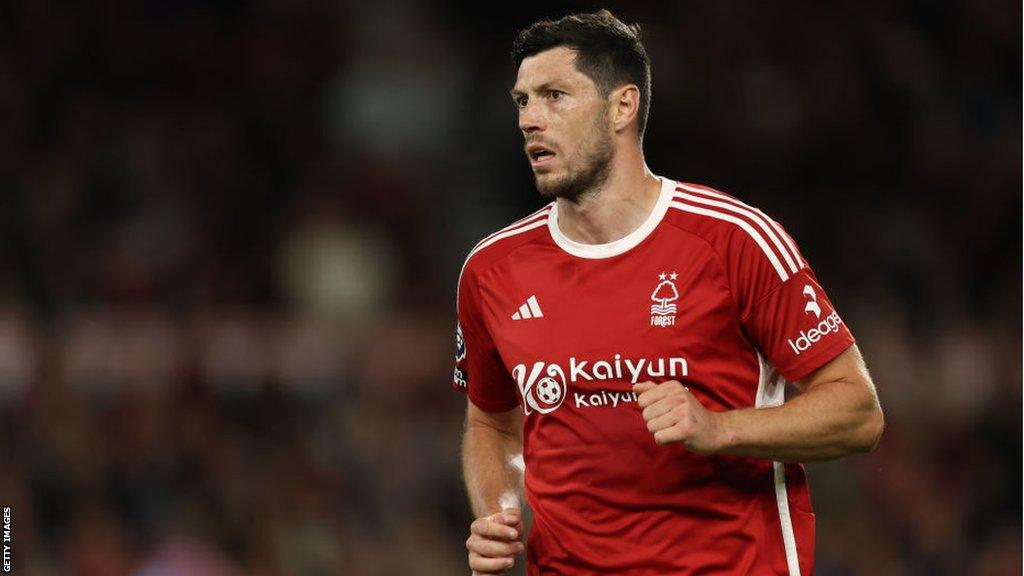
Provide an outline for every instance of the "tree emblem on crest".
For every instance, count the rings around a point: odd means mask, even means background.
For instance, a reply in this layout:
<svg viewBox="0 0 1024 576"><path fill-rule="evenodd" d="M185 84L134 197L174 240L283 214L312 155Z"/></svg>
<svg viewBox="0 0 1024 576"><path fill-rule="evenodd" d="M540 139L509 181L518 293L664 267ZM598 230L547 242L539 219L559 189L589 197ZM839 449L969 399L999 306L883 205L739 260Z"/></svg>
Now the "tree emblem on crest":
<svg viewBox="0 0 1024 576"><path fill-rule="evenodd" d="M670 274L664 273L659 274L659 283L651 294L651 299L656 303L650 307L652 315L663 316L675 315L677 308L673 302L679 299L679 293L674 283L678 275L675 271Z"/></svg>

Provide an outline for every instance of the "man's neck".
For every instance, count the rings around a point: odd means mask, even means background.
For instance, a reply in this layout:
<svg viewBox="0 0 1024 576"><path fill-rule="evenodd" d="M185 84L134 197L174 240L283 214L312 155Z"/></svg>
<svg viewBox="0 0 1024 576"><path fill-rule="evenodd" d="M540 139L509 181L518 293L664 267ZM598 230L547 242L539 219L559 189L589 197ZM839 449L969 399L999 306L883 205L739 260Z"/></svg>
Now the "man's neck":
<svg viewBox="0 0 1024 576"><path fill-rule="evenodd" d="M641 160L630 165L614 167L607 180L597 189L585 192L575 202L561 198L558 199L558 227L565 236L574 241L586 244L603 244L619 240L640 227L653 210L659 198L661 184Z"/></svg>

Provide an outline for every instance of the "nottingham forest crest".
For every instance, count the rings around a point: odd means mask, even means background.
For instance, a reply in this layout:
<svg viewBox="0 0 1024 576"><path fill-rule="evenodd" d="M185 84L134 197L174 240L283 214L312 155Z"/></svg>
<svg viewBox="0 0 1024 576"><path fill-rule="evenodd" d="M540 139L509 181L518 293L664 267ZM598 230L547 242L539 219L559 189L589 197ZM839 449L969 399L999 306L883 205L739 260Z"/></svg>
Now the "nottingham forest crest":
<svg viewBox="0 0 1024 576"><path fill-rule="evenodd" d="M651 298L654 303L651 307L651 326L667 327L675 324L677 308L674 302L679 299L679 293L674 282L679 275L674 271L670 274L662 272L658 277L660 281L651 294Z"/></svg>

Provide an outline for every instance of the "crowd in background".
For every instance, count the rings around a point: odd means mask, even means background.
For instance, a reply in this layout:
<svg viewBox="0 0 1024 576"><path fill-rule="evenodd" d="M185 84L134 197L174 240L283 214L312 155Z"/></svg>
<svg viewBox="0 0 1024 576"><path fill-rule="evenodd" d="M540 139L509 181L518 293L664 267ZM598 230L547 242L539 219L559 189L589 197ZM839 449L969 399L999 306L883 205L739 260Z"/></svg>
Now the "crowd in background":
<svg viewBox="0 0 1024 576"><path fill-rule="evenodd" d="M467 2L177 1L13 0L0 6L0 505L12 507L14 573L89 576L242 575L433 575L466 573L464 542L471 516L461 482L459 451L465 398L451 390L455 281L464 256L479 238L539 207L508 92L516 73L507 56L515 31L535 20L597 5L528 2L496 7ZM818 522L817 572L822 576L1021 573L1021 5L1007 1L775 3L730 1L610 4L623 20L640 22L653 64L653 103L645 144L648 165L658 174L717 187L762 208L786 226L857 338L874 376L889 425L879 448L869 455L809 467Z"/></svg>

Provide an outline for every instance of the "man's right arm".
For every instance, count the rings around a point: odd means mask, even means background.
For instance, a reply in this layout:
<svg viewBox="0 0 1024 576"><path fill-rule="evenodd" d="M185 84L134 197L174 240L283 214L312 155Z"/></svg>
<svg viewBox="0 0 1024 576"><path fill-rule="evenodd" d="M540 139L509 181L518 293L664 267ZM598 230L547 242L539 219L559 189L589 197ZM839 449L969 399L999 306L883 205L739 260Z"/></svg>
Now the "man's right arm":
<svg viewBox="0 0 1024 576"><path fill-rule="evenodd" d="M488 516L508 507L510 501L518 503L522 483L521 474L512 462L523 450L521 410L517 407L505 412L486 412L467 400L467 410L462 452L464 477L472 509L476 517Z"/></svg>
<svg viewBox="0 0 1024 576"><path fill-rule="evenodd" d="M515 556L524 550L521 540L523 530L520 497L522 483L521 472L513 462L522 453L522 414L518 407L508 411L492 413L484 411L467 401L466 425L462 449L464 477L471 505L475 517L467 543L469 562L474 574L501 574L513 566Z"/></svg>

